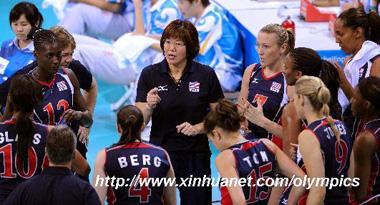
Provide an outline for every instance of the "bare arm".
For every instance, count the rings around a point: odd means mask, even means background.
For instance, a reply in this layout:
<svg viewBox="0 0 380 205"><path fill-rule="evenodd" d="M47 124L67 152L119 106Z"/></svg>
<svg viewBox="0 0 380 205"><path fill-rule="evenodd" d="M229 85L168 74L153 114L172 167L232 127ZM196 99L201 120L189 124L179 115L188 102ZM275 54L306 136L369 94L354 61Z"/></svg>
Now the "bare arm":
<svg viewBox="0 0 380 205"><path fill-rule="evenodd" d="M104 168L105 164L106 156L105 150L104 149L100 151L99 152L96 158L95 164L94 173L92 181L92 185L95 189L97 193L102 204L104 204L106 196L107 190L107 186L106 186L103 184L98 184L98 182L97 178L103 179L98 181L100 181L104 180L106 176Z"/></svg>
<svg viewBox="0 0 380 205"><path fill-rule="evenodd" d="M344 71L337 62L335 62L333 63L338 73L339 77L339 82L340 86L348 100L350 100L352 98L354 91L354 89L350 83L345 75Z"/></svg>
<svg viewBox="0 0 380 205"><path fill-rule="evenodd" d="M143 8L142 0L133 0L135 12L135 32L138 34L144 35L146 31L145 30L143 18L143 11L142 6Z"/></svg>
<svg viewBox="0 0 380 205"><path fill-rule="evenodd" d="M355 164L356 167L360 167L360 169L355 170L355 177L358 177L360 180L360 185L354 189L355 195L357 200L363 200L367 196L367 192L368 186L371 167L371 160L372 156L375 151L376 147L376 140L374 136L370 133L366 131L366 132L361 133L357 138L354 144Z"/></svg>
<svg viewBox="0 0 380 205"><path fill-rule="evenodd" d="M239 177L236 171L236 168L235 163L236 165L235 159L231 150L225 150L218 155L215 160L216 167L222 178L227 179L238 179ZM232 186L228 186L227 188L232 201L234 205L245 205L246 203L244 193L242 189L243 188L239 186L238 187L236 183L232 183Z"/></svg>
<svg viewBox="0 0 380 205"><path fill-rule="evenodd" d="M300 133L298 141L299 141L299 147L306 169L309 178L313 179L314 178L321 178L325 177L324 164L320 147L319 141L314 134L309 130L305 130ZM322 186L316 186L315 185L311 186L307 200L307 205L318 205L323 204L326 192L326 188Z"/></svg>
<svg viewBox="0 0 380 205"><path fill-rule="evenodd" d="M262 106L258 103L258 107L255 107L249 102L245 99L240 99L239 106L238 105L240 112L242 112L243 113L245 118L252 123L257 125L263 128L269 132L273 134L282 138L283 136L283 131L282 126L272 121L265 117L263 113Z"/></svg>
<svg viewBox="0 0 380 205"><path fill-rule="evenodd" d="M298 144L298 135L299 135L301 131L301 127L300 120L297 116L293 102L289 102L284 108L281 116L282 128L283 137L282 137L284 148L285 153L289 156L291 156L291 154L292 146L289 144Z"/></svg>
<svg viewBox="0 0 380 205"><path fill-rule="evenodd" d="M120 3L109 3L104 0L73 0L77 2L83 3L97 7L101 9L115 13L119 12L121 10L122 6Z"/></svg>
<svg viewBox="0 0 380 205"><path fill-rule="evenodd" d="M89 127L93 124L92 113L88 110L86 109L85 102L82 95L80 91L79 83L75 75L72 70L68 69L65 69L65 71L69 77L72 84L73 84L74 90L74 108L77 110L72 110L70 109L65 112L64 115L66 121L70 121L74 119L79 121L80 124L85 127Z"/></svg>
<svg viewBox="0 0 380 205"><path fill-rule="evenodd" d="M250 79L252 71L256 65L257 64L252 64L246 68L244 72L242 81L241 88L239 95L239 100L242 99L246 99L248 98L249 84Z"/></svg>
<svg viewBox="0 0 380 205"><path fill-rule="evenodd" d="M277 147L274 143L267 139L261 139L261 140L267 147L269 149L275 154L277 163L281 173L290 178L294 176L297 178L304 178L305 174L283 151ZM297 187L293 186L289 196L288 203L289 204L297 204L297 203L299 199L306 190L304 187Z"/></svg>
<svg viewBox="0 0 380 205"><path fill-rule="evenodd" d="M89 173L90 173L91 169L88 163L84 157L80 154L78 150L75 150L75 154L74 158L72 162L72 168L75 172L84 177L88 177Z"/></svg>
<svg viewBox="0 0 380 205"><path fill-rule="evenodd" d="M92 114L94 111L95 105L96 103L98 90L96 78L92 77L92 81L91 85L89 89L85 90L84 95L85 96L83 96L85 100L86 107Z"/></svg>
<svg viewBox="0 0 380 205"><path fill-rule="evenodd" d="M174 183L173 186L168 186L164 187L163 195L164 203L166 205L176 205L176 187ZM166 177L171 179L175 179L175 176L173 168L168 154L167 154L170 166L170 169L169 169Z"/></svg>

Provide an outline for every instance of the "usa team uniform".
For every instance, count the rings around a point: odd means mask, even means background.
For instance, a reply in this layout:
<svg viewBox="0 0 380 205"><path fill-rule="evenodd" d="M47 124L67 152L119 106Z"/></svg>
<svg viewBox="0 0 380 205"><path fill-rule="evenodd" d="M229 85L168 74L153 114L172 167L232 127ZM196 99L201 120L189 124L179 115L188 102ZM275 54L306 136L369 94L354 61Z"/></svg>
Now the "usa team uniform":
<svg viewBox="0 0 380 205"><path fill-rule="evenodd" d="M167 153L163 149L147 143L139 142L135 142L108 148L106 150L105 172L110 177L121 177L129 181L126 183L130 183L140 177L140 179L154 178L156 179L161 178L165 178L170 168L169 158ZM165 187L151 186L140 186L138 182L135 186L132 182L131 186L118 187L118 189L112 188L116 198L115 205L120 204L131 204L129 205L148 204L157 205L162 204L163 188Z"/></svg>
<svg viewBox="0 0 380 205"><path fill-rule="evenodd" d="M15 189L17 185L26 180L37 174L41 173L42 169L42 166L45 154L45 149L46 139L48 132L47 127L41 124L35 123L36 132L34 133L33 140L31 147L28 152L28 166L24 168L21 163L16 160L17 146L16 132L15 125L16 121L13 119L0 123L0 204L2 204L7 197L11 191Z"/></svg>
<svg viewBox="0 0 380 205"><path fill-rule="evenodd" d="M43 96L43 100L39 103L34 112L35 120L43 124L52 125L56 125L63 122L62 117L63 113L68 109L73 108L74 88L68 76L63 69L59 69L55 75L52 81L48 83L35 80L42 86ZM31 75L32 70L29 74Z"/></svg>
<svg viewBox="0 0 380 205"><path fill-rule="evenodd" d="M249 82L248 101L255 106L258 104L255 102L260 102L263 107L263 112L265 117L272 121L278 122L281 116L283 106L288 102L288 98L286 92L286 80L284 75L281 71L275 74L270 77L266 77L264 73L264 69L259 63L253 68ZM271 139L272 136L264 129L252 123L249 123L249 128L256 137L263 138L267 138Z"/></svg>
<svg viewBox="0 0 380 205"><path fill-rule="evenodd" d="M372 157L371 161L371 165L370 176L367 191L367 195L366 200L378 194L380 194L380 175L379 177L380 163L379 161L380 157L380 149L377 145L377 149L376 151ZM375 137L378 146L380 141L380 119L376 119L368 122L364 124L363 129L362 127L361 132L367 131L371 133L374 137ZM375 199L368 203L369 204L377 204L379 203L379 199ZM349 204L360 204L355 201L353 201Z"/></svg>
<svg viewBox="0 0 380 205"><path fill-rule="evenodd" d="M262 177L267 177L274 178L275 174L275 157L273 153L269 150L263 142L257 141L254 142L248 141L243 143L235 145L230 148L235 156L236 162L236 169L240 178L246 178L251 177L252 179L251 185L256 185L256 180ZM247 204L263 205L268 203L270 192L270 188L262 186L243 186L243 190ZM221 202L222 205L232 205L232 203L227 187L221 186L221 193L222 197Z"/></svg>
<svg viewBox="0 0 380 205"><path fill-rule="evenodd" d="M340 138L340 143L338 143L337 139L327 121L326 118L312 122L308 125L306 129L312 131L320 143L321 151L325 168L325 178L331 179L335 178L339 179L348 177L348 171L350 164L350 158L352 150L353 143L350 134L347 130L345 126L341 121L335 120L334 123L341 135ZM337 186L330 189L326 187L326 193L324 201L324 204L328 205L339 204L349 204L349 196L348 189L343 186ZM306 171L302 157L298 152L297 160L299 167ZM286 204L288 196L290 192L290 187L285 192L284 196L281 200L281 204ZM299 204L306 204L307 197L307 193L300 198Z"/></svg>

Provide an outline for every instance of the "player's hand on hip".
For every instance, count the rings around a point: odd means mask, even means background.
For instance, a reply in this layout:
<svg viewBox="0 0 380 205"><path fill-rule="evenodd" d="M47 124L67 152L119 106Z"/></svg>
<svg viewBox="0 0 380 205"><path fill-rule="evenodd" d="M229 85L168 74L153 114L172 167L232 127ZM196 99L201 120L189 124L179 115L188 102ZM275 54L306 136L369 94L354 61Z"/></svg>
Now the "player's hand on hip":
<svg viewBox="0 0 380 205"><path fill-rule="evenodd" d="M146 99L147 103L149 107L149 108L154 109L161 100L161 99L158 94L158 88L156 87L152 89L148 92Z"/></svg>
<svg viewBox="0 0 380 205"><path fill-rule="evenodd" d="M181 124L176 126L177 132L180 133L181 133L188 136L194 136L198 134L199 134L199 130L196 127L196 126L189 124L191 123L185 122Z"/></svg>

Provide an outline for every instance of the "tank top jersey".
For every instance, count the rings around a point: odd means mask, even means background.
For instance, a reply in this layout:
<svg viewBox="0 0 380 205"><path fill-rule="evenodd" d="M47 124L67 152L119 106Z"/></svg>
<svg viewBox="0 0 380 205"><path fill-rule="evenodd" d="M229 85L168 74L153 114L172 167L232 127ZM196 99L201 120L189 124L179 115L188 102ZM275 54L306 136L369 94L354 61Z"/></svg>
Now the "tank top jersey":
<svg viewBox="0 0 380 205"><path fill-rule="evenodd" d="M258 104L255 102L260 102L263 106L263 110L264 116L273 121L277 122L280 118L282 111L283 106L288 102L286 91L286 80L284 74L280 72L270 77L266 77L264 73L264 68L260 64L256 64L252 71L249 82L248 101L255 106ZM271 135L264 129L252 123L249 123L249 128L254 134L260 138L267 138L271 139Z"/></svg>
<svg viewBox="0 0 380 205"><path fill-rule="evenodd" d="M109 148L106 149L106 154L105 171L107 176L112 177L120 177L126 179L128 184L130 183L138 178L143 179L152 178L154 179L165 178L170 167L168 154L163 149L147 143L133 142L125 145L121 145ZM131 186L118 187L120 188L111 187L115 198L114 205L121 204L135 205L140 204L152 205L163 204L162 199L164 186L159 187L157 186L146 186L140 187L139 182L134 185L133 182Z"/></svg>
<svg viewBox="0 0 380 205"><path fill-rule="evenodd" d="M39 81L36 81L42 86L43 96L43 100L39 103L35 109L34 114L35 120L43 124L52 125L63 124L62 116L65 111L69 109L73 108L74 102L74 88L68 76L63 69L59 69L55 75L52 81L48 83ZM31 74L33 70L27 74L31 76Z"/></svg>
<svg viewBox="0 0 380 205"><path fill-rule="evenodd" d="M17 185L26 180L36 175L41 173L44 160L45 152L46 139L48 133L47 126L37 123L35 125L36 130L34 134L31 148L28 151L28 166L24 166L20 161L16 159L17 147L17 142L15 123L17 122L13 119L0 123L0 205L10 193L11 191L15 189Z"/></svg>
<svg viewBox="0 0 380 205"><path fill-rule="evenodd" d="M349 133L346 128L344 124L340 121L334 119L334 123L337 129L341 133L340 139L341 139L339 144L332 129L327 122L326 118L312 122L305 128L314 133L319 142L325 168L325 178L336 178L340 179L343 176L345 179L348 175L348 171L350 164L350 158L352 150L353 143ZM328 205L333 204L348 204L349 200L349 196L348 189L342 185L337 187L333 187L332 189L326 188L326 193L324 201L324 204ZM298 151L297 161L299 166L306 172L306 169L301 155ZM281 200L281 204L286 204L288 196L290 192L289 186ZM307 193L300 199L299 204L306 204L307 197Z"/></svg>
<svg viewBox="0 0 380 205"><path fill-rule="evenodd" d="M367 196L365 201L376 195L380 194L380 173L379 175L380 167L380 161L379 163L380 155L380 149L379 145L380 141L380 119L376 119L370 121L366 123L363 123L364 125L361 131L361 132L366 131L370 132L375 138L377 143L377 147L376 151L372 157L371 162L371 167L368 186L367 191ZM379 201L378 197L372 200L365 204L379 204L380 200ZM352 204L361 204L355 201L353 201L349 203Z"/></svg>
<svg viewBox="0 0 380 205"><path fill-rule="evenodd" d="M235 145L229 148L231 149L235 157L236 161L236 169L240 178L247 178L251 177L251 184L255 184L258 179L262 177L269 177L274 178L275 174L275 157L273 153L267 148L263 142L259 141L248 141L243 143ZM254 205L263 204L267 204L269 199L270 192L270 188L262 186L261 187L255 186L242 186L243 190L247 204L256 204ZM232 205L232 201L228 191L227 187L221 184L220 191L221 189L221 205Z"/></svg>

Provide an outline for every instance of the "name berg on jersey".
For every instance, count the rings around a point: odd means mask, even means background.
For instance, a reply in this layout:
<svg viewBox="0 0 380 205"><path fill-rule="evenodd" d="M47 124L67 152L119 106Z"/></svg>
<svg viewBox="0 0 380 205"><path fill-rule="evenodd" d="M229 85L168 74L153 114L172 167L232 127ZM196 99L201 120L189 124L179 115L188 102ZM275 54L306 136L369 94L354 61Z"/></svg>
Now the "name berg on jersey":
<svg viewBox="0 0 380 205"><path fill-rule="evenodd" d="M0 132L0 144L4 143L17 142L18 136L17 134L15 139L10 139L8 133L8 131L3 132L5 133ZM42 138L41 134L37 133L35 135L34 133L33 140L33 144L37 145L38 144L41 142L41 138Z"/></svg>
<svg viewBox="0 0 380 205"><path fill-rule="evenodd" d="M124 168L130 166L149 166L153 164L156 167L160 167L161 163L161 159L160 158L156 156L152 158L150 155L143 154L141 155L131 155L128 157L120 157L119 156L118 161L120 168Z"/></svg>
<svg viewBox="0 0 380 205"><path fill-rule="evenodd" d="M257 165L260 164L259 158L258 157L260 156L262 162L268 162L269 160L267 155L266 152L262 151L260 151L260 155L259 155L256 153L255 152L252 156L248 156L244 158L243 157L243 161L247 162L247 165L248 163L249 167L252 167L253 166L252 162Z"/></svg>

